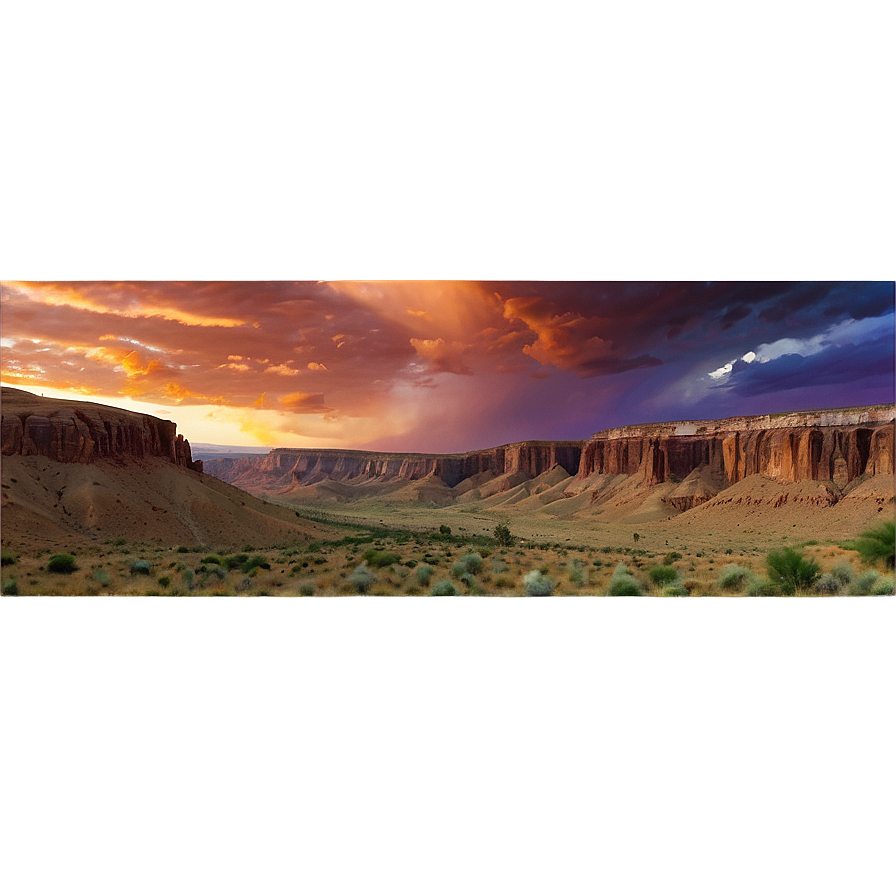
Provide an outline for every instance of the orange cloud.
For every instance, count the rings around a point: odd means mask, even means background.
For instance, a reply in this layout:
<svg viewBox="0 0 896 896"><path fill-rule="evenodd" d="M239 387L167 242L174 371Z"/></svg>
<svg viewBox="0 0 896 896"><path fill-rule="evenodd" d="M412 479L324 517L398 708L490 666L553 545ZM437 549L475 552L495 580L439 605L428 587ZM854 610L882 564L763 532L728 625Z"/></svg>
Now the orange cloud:
<svg viewBox="0 0 896 896"><path fill-rule="evenodd" d="M328 369L325 364L314 362L309 362L307 365L307 369L314 371L327 371Z"/></svg>
<svg viewBox="0 0 896 896"><path fill-rule="evenodd" d="M325 406L323 393L305 393L297 392L284 395L279 398L279 405L292 413L309 414L318 414L331 413L333 409Z"/></svg>
<svg viewBox="0 0 896 896"><path fill-rule="evenodd" d="M467 375L471 375L472 371L463 361L461 357L469 347L459 342L447 343L442 337L434 339L423 339L411 338L410 342L419 356L425 358L433 371Z"/></svg>

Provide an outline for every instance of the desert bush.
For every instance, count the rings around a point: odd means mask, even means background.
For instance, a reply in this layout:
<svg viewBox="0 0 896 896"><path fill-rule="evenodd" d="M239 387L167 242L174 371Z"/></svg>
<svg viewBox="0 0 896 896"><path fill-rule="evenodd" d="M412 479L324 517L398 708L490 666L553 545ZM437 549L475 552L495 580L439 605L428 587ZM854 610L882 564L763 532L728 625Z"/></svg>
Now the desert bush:
<svg viewBox="0 0 896 896"><path fill-rule="evenodd" d="M225 566L228 571L232 571L233 569L240 568L250 559L247 553L238 553L236 554L222 558L221 565Z"/></svg>
<svg viewBox="0 0 896 896"><path fill-rule="evenodd" d="M376 577L366 564L362 562L346 579L358 594L367 594L372 584L376 581Z"/></svg>
<svg viewBox="0 0 896 896"><path fill-rule="evenodd" d="M18 558L13 552L6 550L2 550L0 553L0 565L5 566L15 564Z"/></svg>
<svg viewBox="0 0 896 896"><path fill-rule="evenodd" d="M364 561L370 566L376 568L384 568L392 565L401 563L401 558L398 554L388 551L369 549L363 555Z"/></svg>
<svg viewBox="0 0 896 896"><path fill-rule="evenodd" d="M193 571L190 569L185 569L182 573L182 578L185 586L188 590L192 590L193 587L194 575Z"/></svg>
<svg viewBox="0 0 896 896"><path fill-rule="evenodd" d="M525 592L529 596L549 596L553 594L554 588L554 583L550 577L541 569L535 569L523 576L523 584Z"/></svg>
<svg viewBox="0 0 896 896"><path fill-rule="evenodd" d="M190 553L190 549L188 547L184 546L178 546L177 551L175 552L183 554L186 553Z"/></svg>
<svg viewBox="0 0 896 896"><path fill-rule="evenodd" d="M815 589L817 593L824 595L832 595L839 594L844 584L835 576L831 572L823 574L819 577L815 584Z"/></svg>
<svg viewBox="0 0 896 896"><path fill-rule="evenodd" d="M850 545L851 548L857 550L865 563L871 564L880 561L888 568L894 569L894 555L896 555L896 523L892 521L886 521L861 533L860 537Z"/></svg>
<svg viewBox="0 0 896 896"><path fill-rule="evenodd" d="M798 590L810 589L820 574L820 567L814 560L806 559L800 552L793 548L788 547L778 551L770 551L766 558L766 563L769 579L777 585L783 595L792 595Z"/></svg>
<svg viewBox="0 0 896 896"><path fill-rule="evenodd" d="M718 585L721 590L725 591L742 590L752 577L752 573L748 568L735 564L727 564L722 570L718 579Z"/></svg>
<svg viewBox="0 0 896 896"><path fill-rule="evenodd" d="M894 595L894 578L891 574L890 576L880 576L872 589L871 594L876 595Z"/></svg>
<svg viewBox="0 0 896 896"><path fill-rule="evenodd" d="M240 566L241 571L248 574L254 570L261 569L270 570L270 564L264 556L257 555L244 561Z"/></svg>
<svg viewBox="0 0 896 896"><path fill-rule="evenodd" d="M866 570L859 575L853 582L850 587L848 593L853 596L862 596L875 594L881 577L879 573L873 570Z"/></svg>
<svg viewBox="0 0 896 896"><path fill-rule="evenodd" d="M222 561L220 557L216 555L208 555L200 559L200 564L208 564L221 565Z"/></svg>
<svg viewBox="0 0 896 896"><path fill-rule="evenodd" d="M7 579L2 584L2 595L7 596L15 596L19 595L19 590L17 582L15 579Z"/></svg>
<svg viewBox="0 0 896 896"><path fill-rule="evenodd" d="M452 531L450 527L442 523L439 528L439 533L443 535L451 535L451 531Z"/></svg>
<svg viewBox="0 0 896 896"><path fill-rule="evenodd" d="M418 583L423 586L428 586L434 571L431 566L424 564L416 567L415 572L415 576Z"/></svg>
<svg viewBox="0 0 896 896"><path fill-rule="evenodd" d="M625 564L620 563L613 572L608 587L607 596L640 596L642 592L638 584Z"/></svg>
<svg viewBox="0 0 896 896"><path fill-rule="evenodd" d="M660 566L654 566L648 569L648 574L651 580L655 585L660 586L670 585L679 578L678 571L670 566L662 565Z"/></svg>
<svg viewBox="0 0 896 896"><path fill-rule="evenodd" d="M668 566L677 561L683 559L682 554L676 551L671 551L664 556L663 560L663 564Z"/></svg>
<svg viewBox="0 0 896 896"><path fill-rule="evenodd" d="M131 565L130 570L132 575L140 574L141 575L149 575L152 567L152 565L149 561L143 560L137 560Z"/></svg>
<svg viewBox="0 0 896 896"><path fill-rule="evenodd" d="M782 594L780 586L775 582L768 579L753 578L749 583L747 590L747 596L778 596Z"/></svg>
<svg viewBox="0 0 896 896"><path fill-rule="evenodd" d="M109 585L111 581L111 577L109 573L102 569L96 569L93 573L94 578L98 583L104 587Z"/></svg>
<svg viewBox="0 0 896 896"><path fill-rule="evenodd" d="M571 583L579 587L583 587L587 582L587 570L582 561L578 559L574 559L570 565L570 570L569 574Z"/></svg>
<svg viewBox="0 0 896 896"><path fill-rule="evenodd" d="M306 580L299 584L299 594L302 596L313 596L317 590L314 581Z"/></svg>
<svg viewBox="0 0 896 896"><path fill-rule="evenodd" d="M689 591L681 584L674 584L668 586L663 589L662 594L664 596L674 596L681 597L688 596Z"/></svg>
<svg viewBox="0 0 896 896"><path fill-rule="evenodd" d="M52 555L49 559L47 565L48 572L70 574L78 569L74 556L65 553Z"/></svg>
<svg viewBox="0 0 896 896"><path fill-rule="evenodd" d="M429 593L433 596L452 596L457 594L456 587L449 581L445 580L437 581Z"/></svg>
<svg viewBox="0 0 896 896"><path fill-rule="evenodd" d="M475 574L479 573L482 569L483 565L483 557L478 553L474 552L470 552L460 559L465 566L468 572Z"/></svg>
<svg viewBox="0 0 896 896"><path fill-rule="evenodd" d="M493 535L497 544L503 547L510 547L513 543L513 538L507 525L503 524L500 524L495 527Z"/></svg>
<svg viewBox="0 0 896 896"><path fill-rule="evenodd" d="M170 576L164 575L158 578L158 584L163 588L167 588L170 584Z"/></svg>
<svg viewBox="0 0 896 896"><path fill-rule="evenodd" d="M839 564L832 568L830 574L839 581L840 584L845 586L851 584L855 577L854 571L850 565L844 562Z"/></svg>

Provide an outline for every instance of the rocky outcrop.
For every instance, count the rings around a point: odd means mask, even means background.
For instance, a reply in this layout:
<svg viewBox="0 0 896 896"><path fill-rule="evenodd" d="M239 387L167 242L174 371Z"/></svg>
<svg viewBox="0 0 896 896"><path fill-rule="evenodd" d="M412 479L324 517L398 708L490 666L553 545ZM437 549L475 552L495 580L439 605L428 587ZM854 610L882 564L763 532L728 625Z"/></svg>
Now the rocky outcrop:
<svg viewBox="0 0 896 896"><path fill-rule="evenodd" d="M18 389L3 388L0 395L2 455L39 455L63 463L89 463L101 458L162 457L177 465L201 471L203 462L192 460L189 442L176 432L176 423L155 417L88 402L46 399Z"/></svg>
<svg viewBox="0 0 896 896"><path fill-rule="evenodd" d="M221 479L250 490L276 491L299 485L308 485L327 479L339 481L364 481L381 483L419 480L432 476L441 480L450 488L478 474L488 473L497 476L520 473L531 479L560 465L571 476L579 469L582 442L575 441L531 441L461 454L406 454L326 449L275 449L265 456L214 459L207 462L206 470Z"/></svg>
<svg viewBox="0 0 896 896"><path fill-rule="evenodd" d="M704 487L670 494L667 502L679 510L689 509L712 496L712 489L704 486L708 481L717 483L716 492L756 473L781 482L830 481L840 488L865 475L892 474L894 467L894 406L883 406L750 417L737 417L714 421L686 421L619 428L596 433L583 447L578 476L581 480L596 474L640 476L646 486L666 482L684 482L698 472Z"/></svg>

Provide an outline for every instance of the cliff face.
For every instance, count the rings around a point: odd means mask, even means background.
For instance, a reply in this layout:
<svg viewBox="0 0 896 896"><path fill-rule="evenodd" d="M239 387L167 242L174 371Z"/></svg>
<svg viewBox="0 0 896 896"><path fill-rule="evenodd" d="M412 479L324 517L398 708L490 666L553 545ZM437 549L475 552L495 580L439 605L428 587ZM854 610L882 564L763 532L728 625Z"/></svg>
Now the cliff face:
<svg viewBox="0 0 896 896"><path fill-rule="evenodd" d="M833 482L841 488L861 476L894 473L894 406L878 406L870 408L778 415L771 417L739 417L715 421L688 421L614 429L598 433L584 444L578 477L583 479L594 474L642 475L645 485L684 480L697 472L723 489L757 473L787 484L808 480ZM671 502L679 509L688 509L710 496L705 489L690 496L686 491Z"/></svg>
<svg viewBox="0 0 896 896"><path fill-rule="evenodd" d="M559 465L571 475L579 469L581 442L549 442L539 441L518 443L464 454L442 455L382 453L328 449L274 449L269 455L257 457L223 458L207 461L206 470L216 476L241 487L270 490L287 488L295 484L310 484L326 479L386 482L419 480L431 476L437 477L451 487L477 474L490 473L496 476L511 473L523 473L533 478Z"/></svg>
<svg viewBox="0 0 896 896"><path fill-rule="evenodd" d="M4 388L0 397L2 416L0 423L0 437L3 455L40 455L63 463L89 463L100 458L153 456L166 458L176 465L202 471L202 461L192 461L189 442L176 432L176 424L167 420L92 403L47 399L16 389Z"/></svg>

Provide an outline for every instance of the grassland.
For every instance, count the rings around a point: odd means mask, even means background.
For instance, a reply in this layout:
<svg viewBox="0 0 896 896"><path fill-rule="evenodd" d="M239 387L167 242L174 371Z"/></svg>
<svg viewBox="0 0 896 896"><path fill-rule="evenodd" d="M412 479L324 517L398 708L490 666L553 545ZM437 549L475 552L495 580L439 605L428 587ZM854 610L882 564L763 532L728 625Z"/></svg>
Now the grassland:
<svg viewBox="0 0 896 896"><path fill-rule="evenodd" d="M539 541L515 535L511 546L500 546L488 531L471 532L416 530L355 523L333 518L326 520L338 537L312 542L285 542L275 547L257 548L251 544L163 546L112 539L72 551L75 569L69 572L49 572L51 566L65 568L50 548L33 553L4 551L2 577L4 594L116 595L329 596L359 593L373 595L491 595L496 596L642 594L659 596L773 594L782 592L767 576L768 544L662 545L656 535L627 532L627 543L585 544L570 541ZM858 552L834 542L811 541L792 545L804 559L818 566L813 585L794 589L797 596L893 592L893 578L885 564L872 568L864 564Z"/></svg>

